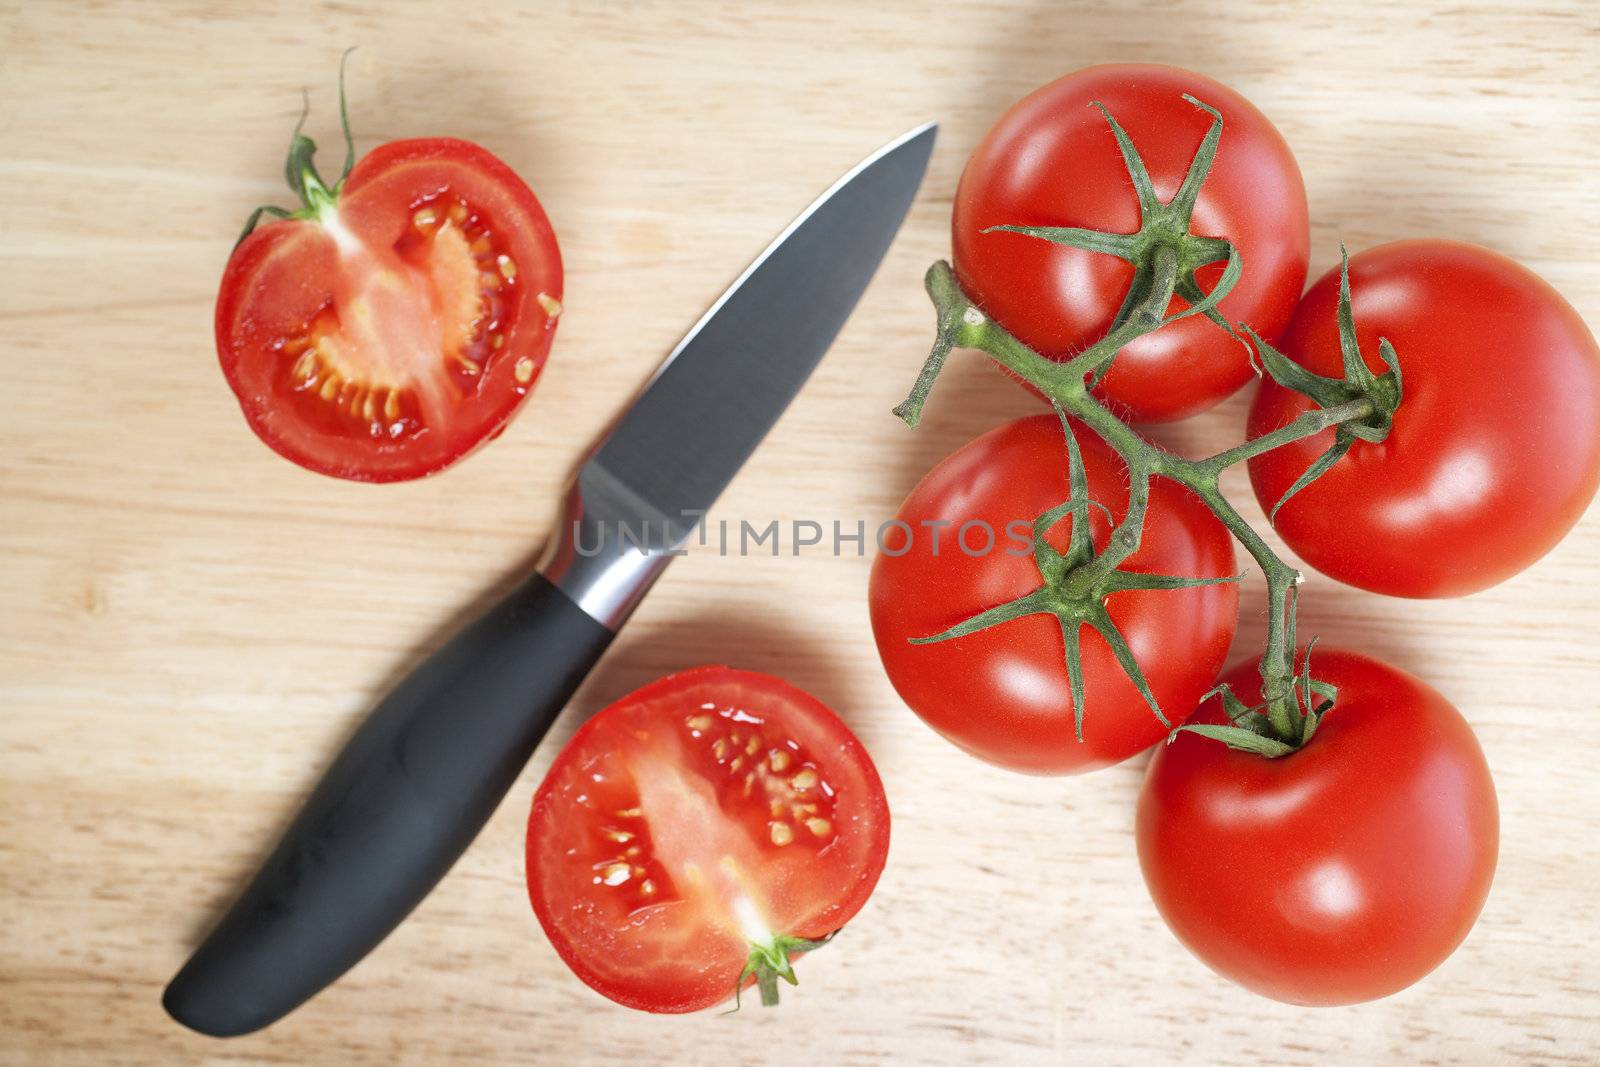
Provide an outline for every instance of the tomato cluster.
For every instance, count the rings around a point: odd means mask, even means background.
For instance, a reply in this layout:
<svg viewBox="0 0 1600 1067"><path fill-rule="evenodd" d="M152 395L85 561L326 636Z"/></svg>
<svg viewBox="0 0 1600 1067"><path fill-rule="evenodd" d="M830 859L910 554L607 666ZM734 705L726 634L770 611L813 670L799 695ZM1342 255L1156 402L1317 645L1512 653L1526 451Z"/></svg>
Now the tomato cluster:
<svg viewBox="0 0 1600 1067"><path fill-rule="evenodd" d="M1254 493L1296 555L1329 577L1386 595L1441 598L1479 591L1526 568L1565 536L1600 486L1600 347L1571 306L1531 272L1493 251L1444 240L1399 241L1357 254L1302 293L1309 253L1306 194L1290 148L1255 107L1215 81L1175 68L1122 65L1087 68L1043 87L1014 106L981 141L962 176L953 213L953 264L929 271L941 332L927 371L899 413L911 425L949 348L978 347L1057 406L1057 413L1000 426L944 459L910 494L897 515L912 531L1021 523L1033 532L1034 554L970 554L921 539L875 561L869 594L875 635L890 681L921 719L965 750L1002 767L1030 773L1078 773L1124 759L1169 736L1150 761L1137 813L1137 851L1154 903L1180 940L1215 971L1267 996L1307 1005L1351 1003L1395 993L1434 969L1466 936L1486 900L1498 853L1497 800L1487 764L1466 719L1425 682L1358 652L1296 650L1294 624L1300 580L1217 491L1217 472L1248 459ZM1197 462L1163 452L1129 425L1179 418L1211 406L1249 380L1257 359L1266 371L1250 411L1247 443ZM1237 623L1230 532L1268 573L1269 646L1216 681ZM1188 720L1170 734L1164 709Z"/></svg>

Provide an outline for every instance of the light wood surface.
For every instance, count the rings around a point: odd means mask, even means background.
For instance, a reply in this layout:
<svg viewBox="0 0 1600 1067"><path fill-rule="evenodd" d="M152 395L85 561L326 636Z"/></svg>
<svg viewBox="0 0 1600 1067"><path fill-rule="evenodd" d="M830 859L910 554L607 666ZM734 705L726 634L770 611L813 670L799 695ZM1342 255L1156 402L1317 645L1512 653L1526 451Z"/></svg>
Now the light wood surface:
<svg viewBox="0 0 1600 1067"><path fill-rule="evenodd" d="M1352 1009L1301 1011L1250 996L1216 979L1174 941L1147 900L1130 838L1142 760L1085 778L1037 781L977 765L927 730L893 695L872 649L864 598L869 558L691 556L674 564L470 853L408 923L334 988L268 1032L223 1044L182 1031L158 1007L159 990L268 848L345 735L388 684L537 548L572 461L710 300L811 196L882 141L932 117L943 125L931 172L895 250L817 375L712 517L882 521L939 456L1034 403L970 355L957 359L915 435L888 416L923 357L931 323L919 277L946 250L950 197L967 152L1003 107L1039 83L1093 60L1138 59L1188 64L1241 90L1275 121L1298 153L1314 210L1314 274L1351 248L1415 234L1480 241L1530 264L1600 325L1600 10L1586 0L1486 4L1249 3L731 4L97 4L0 1L0 336L6 386L0 406L0 1063L257 1063L1580 1063L1600 1059L1600 781L1596 780L1600 525L1592 515L1534 571L1468 601L1386 601L1311 576L1301 629L1376 653L1431 680L1477 727L1497 779L1504 827L1498 881L1475 933L1437 973L1403 995ZM659 1019L610 1005L573 979L543 939L524 899L521 840L528 799L550 757L581 717L653 676L708 660L781 673L837 707L877 757L895 814L893 852L875 897L835 945L805 961L802 985L779 1011ZM240 221L254 204L282 200L281 159L306 85L313 133L337 160L335 64L351 43L350 98L359 149L397 137L446 133L482 142L529 179L558 227L568 268L567 307L551 364L526 410L500 441L443 477L379 489L314 477L276 458L250 435L217 369L209 320L217 280ZM1238 437L1241 396L1163 438L1196 449ZM1260 585L1250 582L1236 655L1261 640Z"/></svg>

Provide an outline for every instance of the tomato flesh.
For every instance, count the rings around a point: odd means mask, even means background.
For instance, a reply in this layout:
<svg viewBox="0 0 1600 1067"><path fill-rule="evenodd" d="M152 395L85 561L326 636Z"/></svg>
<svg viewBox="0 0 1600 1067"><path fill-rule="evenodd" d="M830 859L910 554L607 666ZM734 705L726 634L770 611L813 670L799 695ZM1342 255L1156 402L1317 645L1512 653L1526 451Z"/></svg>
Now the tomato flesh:
<svg viewBox="0 0 1600 1067"><path fill-rule="evenodd" d="M386 482L439 470L497 434L526 397L546 357L560 307L561 265L549 224L527 186L486 151L463 142L425 141L385 144L358 163L333 206L315 218L274 223L251 234L230 260L218 306L217 331L223 366L250 423L267 444L305 467L347 478Z"/></svg>
<svg viewBox="0 0 1600 1067"><path fill-rule="evenodd" d="M582 728L555 762L535 798L528 833L528 879L533 907L552 943L580 979L622 1004L654 1011L683 1012L715 1005L732 995L753 944L767 944L780 935L817 939L835 931L861 908L883 867L889 818L880 782L863 748L830 711L803 692L767 676L721 668L703 668L666 678L608 707Z"/></svg>
<svg viewBox="0 0 1600 1067"><path fill-rule="evenodd" d="M1485 903L1498 852L1498 807L1489 768L1469 725L1444 697L1414 676L1356 652L1318 649L1313 659L1312 676L1338 687L1337 701L1305 748L1275 760L1236 751L1186 731L1155 751L1138 804L1137 839L1141 866L1155 905L1179 939L1213 970L1262 995L1305 1006L1348 1004L1393 994L1431 972L1464 940ZM1248 706L1260 700L1261 681L1255 662L1237 665L1224 679ZM1226 720L1213 699L1190 720L1218 724Z"/></svg>

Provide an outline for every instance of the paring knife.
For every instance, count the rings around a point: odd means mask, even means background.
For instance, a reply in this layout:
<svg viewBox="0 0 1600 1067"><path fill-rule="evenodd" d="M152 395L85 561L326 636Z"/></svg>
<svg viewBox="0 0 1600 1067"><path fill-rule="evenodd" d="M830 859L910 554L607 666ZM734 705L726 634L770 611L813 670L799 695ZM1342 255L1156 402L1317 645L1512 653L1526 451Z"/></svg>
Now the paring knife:
<svg viewBox="0 0 1600 1067"><path fill-rule="evenodd" d="M262 869L166 989L163 1006L178 1021L204 1034L233 1037L275 1022L351 968L411 912L473 840L520 773L551 724L673 555L799 390L846 320L900 227L927 166L936 130L931 123L894 140L851 170L789 225L695 324L581 466L543 561L527 581L419 666L378 705L336 759Z"/></svg>

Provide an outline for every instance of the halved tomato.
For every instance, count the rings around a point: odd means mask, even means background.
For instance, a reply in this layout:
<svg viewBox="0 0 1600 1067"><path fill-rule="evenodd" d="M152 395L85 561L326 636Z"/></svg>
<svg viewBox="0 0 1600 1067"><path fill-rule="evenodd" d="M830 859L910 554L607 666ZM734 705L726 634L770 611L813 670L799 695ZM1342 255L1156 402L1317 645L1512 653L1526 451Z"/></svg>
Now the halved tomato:
<svg viewBox="0 0 1600 1067"><path fill-rule="evenodd" d="M753 980L775 999L776 977L794 981L789 959L837 931L862 908L882 871L888 846L889 814L880 779L864 748L837 716L809 694L768 675L713 666L670 675L623 698L585 723L555 761L533 800L527 839L527 877L532 907L556 951L585 984L622 1005L657 1012L688 1012L716 1005Z"/></svg>
<svg viewBox="0 0 1600 1067"><path fill-rule="evenodd" d="M508 166L477 144L438 137L391 142L369 152L332 191L308 178L307 210L252 231L238 246L224 271L214 323L221 366L253 430L269 447L306 468L338 477L378 482L416 478L446 467L500 432L527 396L546 359L561 307L563 274L554 232L536 197Z"/></svg>

